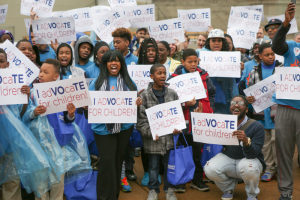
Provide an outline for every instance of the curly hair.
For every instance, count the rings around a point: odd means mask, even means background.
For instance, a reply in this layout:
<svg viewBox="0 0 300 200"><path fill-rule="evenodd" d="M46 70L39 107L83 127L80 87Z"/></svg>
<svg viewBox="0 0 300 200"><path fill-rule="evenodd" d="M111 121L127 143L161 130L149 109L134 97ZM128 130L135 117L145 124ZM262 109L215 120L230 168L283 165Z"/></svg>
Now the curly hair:
<svg viewBox="0 0 300 200"><path fill-rule="evenodd" d="M158 58L158 49L157 44L154 38L145 38L141 44L139 51L138 64L154 64L159 63ZM155 59L153 63L149 63L147 56L147 49L150 47L154 47L154 48L156 52Z"/></svg>
<svg viewBox="0 0 300 200"><path fill-rule="evenodd" d="M112 37L118 37L128 40L129 42L130 43L132 39L132 35L129 29L125 28L119 28L115 29L112 33Z"/></svg>
<svg viewBox="0 0 300 200"><path fill-rule="evenodd" d="M222 40L222 47L221 51L229 51L229 46L226 39L225 38L221 38ZM206 40L205 45L204 47L209 50L211 50L209 42L210 42L211 38L210 38Z"/></svg>

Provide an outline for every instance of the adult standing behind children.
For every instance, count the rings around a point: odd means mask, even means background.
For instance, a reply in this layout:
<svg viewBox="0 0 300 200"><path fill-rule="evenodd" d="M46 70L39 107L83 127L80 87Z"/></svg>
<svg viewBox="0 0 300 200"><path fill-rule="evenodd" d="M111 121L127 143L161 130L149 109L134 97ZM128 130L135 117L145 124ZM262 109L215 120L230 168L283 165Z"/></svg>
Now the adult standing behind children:
<svg viewBox="0 0 300 200"><path fill-rule="evenodd" d="M292 176L293 157L295 150L295 143L299 150L300 146L300 142L299 138L300 130L300 125L299 121L300 115L300 100L295 100L277 99L273 98L273 101L278 104L278 107L275 119L275 133L276 137L275 139L277 151L278 169L277 171L279 179L278 180L278 187L281 194L280 200L288 200L292 199L293 187L293 174ZM293 18L294 18L295 14L296 5L292 3L289 3L285 12L285 17L284 21L273 39L272 49L276 53L284 56L284 66L291 67L300 67L300 55L296 52L300 49L300 44L294 41L290 41L286 42L286 36L291 26L290 23Z"/></svg>

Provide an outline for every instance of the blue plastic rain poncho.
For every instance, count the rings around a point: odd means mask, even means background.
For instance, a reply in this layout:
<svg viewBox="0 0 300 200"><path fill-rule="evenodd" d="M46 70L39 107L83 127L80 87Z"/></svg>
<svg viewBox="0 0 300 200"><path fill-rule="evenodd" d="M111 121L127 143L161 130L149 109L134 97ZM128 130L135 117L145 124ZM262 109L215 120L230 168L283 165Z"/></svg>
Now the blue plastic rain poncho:
<svg viewBox="0 0 300 200"><path fill-rule="evenodd" d="M15 105L11 106L0 106L0 180L0 184L16 179L20 179L28 193L34 192L37 197L49 190L49 186L46 181L50 172L50 165L47 157L40 145L30 131L19 118L21 106Z"/></svg>

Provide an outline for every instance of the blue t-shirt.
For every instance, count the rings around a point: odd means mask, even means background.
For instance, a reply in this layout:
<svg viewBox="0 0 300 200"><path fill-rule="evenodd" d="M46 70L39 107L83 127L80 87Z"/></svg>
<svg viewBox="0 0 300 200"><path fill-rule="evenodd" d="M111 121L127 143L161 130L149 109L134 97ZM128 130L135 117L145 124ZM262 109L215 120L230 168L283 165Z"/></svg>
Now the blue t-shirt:
<svg viewBox="0 0 300 200"><path fill-rule="evenodd" d="M91 126L92 129L96 134L101 135L105 135L112 134L107 130L106 125L107 124L102 123L93 123ZM117 88L117 77L111 77L110 75L109 80L109 85L112 87ZM121 127L121 131L126 130L132 127L135 124L129 123L122 123ZM95 87L96 79L90 83L89 88L90 91L95 91ZM117 121L114 123L118 123Z"/></svg>
<svg viewBox="0 0 300 200"><path fill-rule="evenodd" d="M40 57L40 61L43 62L47 59L51 58L52 59L56 59L56 54L54 50L48 45L46 49L43 51L39 51Z"/></svg>
<svg viewBox="0 0 300 200"><path fill-rule="evenodd" d="M94 78L92 79L98 78L98 77L100 73L100 68L94 63L93 63L89 66L88 66L86 70L85 70L87 78Z"/></svg>
<svg viewBox="0 0 300 200"><path fill-rule="evenodd" d="M287 41L288 46L288 50L284 55L284 66L287 67L299 67L300 65L300 43L296 43L295 41ZM274 94L272 99L275 103L283 105L287 105L297 109L300 109L300 100L296 100L280 99L276 99L276 95Z"/></svg>
<svg viewBox="0 0 300 200"><path fill-rule="evenodd" d="M85 65L81 65L77 63L76 62L75 66L80 68L84 70L87 77L85 78L92 78L88 76L93 73L89 71L92 69L88 67L92 66L90 65L94 65L94 62L90 61L88 61Z"/></svg>
<svg viewBox="0 0 300 200"><path fill-rule="evenodd" d="M128 65L137 64L138 60L138 58L133 54L129 51L129 53L125 56L125 60L127 67Z"/></svg>

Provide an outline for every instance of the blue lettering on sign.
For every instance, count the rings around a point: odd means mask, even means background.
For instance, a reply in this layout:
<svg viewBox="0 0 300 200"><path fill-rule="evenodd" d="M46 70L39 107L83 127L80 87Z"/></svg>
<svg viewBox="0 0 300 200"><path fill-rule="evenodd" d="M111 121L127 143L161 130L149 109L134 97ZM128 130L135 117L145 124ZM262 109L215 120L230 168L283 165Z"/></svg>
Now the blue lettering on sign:
<svg viewBox="0 0 300 200"><path fill-rule="evenodd" d="M112 15L116 18L120 18L120 14L117 12L116 12Z"/></svg>
<svg viewBox="0 0 300 200"><path fill-rule="evenodd" d="M45 4L49 6L52 6L53 4L53 0L45 0Z"/></svg>
<svg viewBox="0 0 300 200"><path fill-rule="evenodd" d="M241 17L244 18L248 18L248 13L244 12L241 12Z"/></svg>
<svg viewBox="0 0 300 200"><path fill-rule="evenodd" d="M191 82L197 84L198 82L196 78L190 78Z"/></svg>
<svg viewBox="0 0 300 200"><path fill-rule="evenodd" d="M52 22L53 23L48 23L49 28L52 29L53 27L53 29L57 27L56 23Z"/></svg>
<svg viewBox="0 0 300 200"><path fill-rule="evenodd" d="M206 119L207 126L210 127L211 126L212 127L216 127L217 123L215 119L208 119L210 120Z"/></svg>
<svg viewBox="0 0 300 200"><path fill-rule="evenodd" d="M258 21L260 21L260 15L254 14L254 19Z"/></svg>
<svg viewBox="0 0 300 200"><path fill-rule="evenodd" d="M236 57L230 57L231 62L237 62Z"/></svg>
<svg viewBox="0 0 300 200"><path fill-rule="evenodd" d="M175 28L179 28L177 29L182 28L182 26L181 22L174 22Z"/></svg>
<svg viewBox="0 0 300 200"><path fill-rule="evenodd" d="M150 77L150 71L143 71L143 76L146 77Z"/></svg>
<svg viewBox="0 0 300 200"><path fill-rule="evenodd" d="M293 77L294 81L300 81L300 74L293 74Z"/></svg>
<svg viewBox="0 0 300 200"><path fill-rule="evenodd" d="M204 18L208 19L209 17L209 13L207 12L203 12L205 13L200 13L202 14L202 18Z"/></svg>
<svg viewBox="0 0 300 200"><path fill-rule="evenodd" d="M180 81L176 83L175 84L177 88L182 87L184 86L184 82L182 81Z"/></svg>
<svg viewBox="0 0 300 200"><path fill-rule="evenodd" d="M215 61L218 62L222 62L222 57L215 57Z"/></svg>
<svg viewBox="0 0 300 200"><path fill-rule="evenodd" d="M110 25L110 21L109 20L105 20L104 23L105 27L106 26Z"/></svg>
<svg viewBox="0 0 300 200"><path fill-rule="evenodd" d="M74 14L73 17L74 19L78 19L79 18L78 14Z"/></svg>
<svg viewBox="0 0 300 200"><path fill-rule="evenodd" d="M194 13L190 14L188 14L188 19L196 19L196 14Z"/></svg>
<svg viewBox="0 0 300 200"><path fill-rule="evenodd" d="M147 9L147 14L154 14L153 9L154 8L147 8L146 11Z"/></svg>
<svg viewBox="0 0 300 200"><path fill-rule="evenodd" d="M87 12L82 14L84 15L85 18L90 18L89 13Z"/></svg>
<svg viewBox="0 0 300 200"><path fill-rule="evenodd" d="M20 60L15 56L13 60L13 64L14 62L16 66L20 65L21 64L21 60Z"/></svg>
<svg viewBox="0 0 300 200"><path fill-rule="evenodd" d="M236 33L237 31L237 35L244 35L245 33L245 31L243 30L237 30Z"/></svg>
<svg viewBox="0 0 300 200"><path fill-rule="evenodd" d="M163 116L163 115L162 111L158 111L156 114L157 119L160 118L164 117Z"/></svg>
<svg viewBox="0 0 300 200"><path fill-rule="evenodd" d="M263 93L267 92L268 90L269 89L265 86L264 85L261 89L260 87L260 91Z"/></svg>
<svg viewBox="0 0 300 200"><path fill-rule="evenodd" d="M141 15L141 10L137 9L139 10L133 10L135 17L137 15Z"/></svg>
<svg viewBox="0 0 300 200"><path fill-rule="evenodd" d="M159 25L159 27L161 31L166 30L168 30L168 25L166 24L162 24L164 25Z"/></svg>

